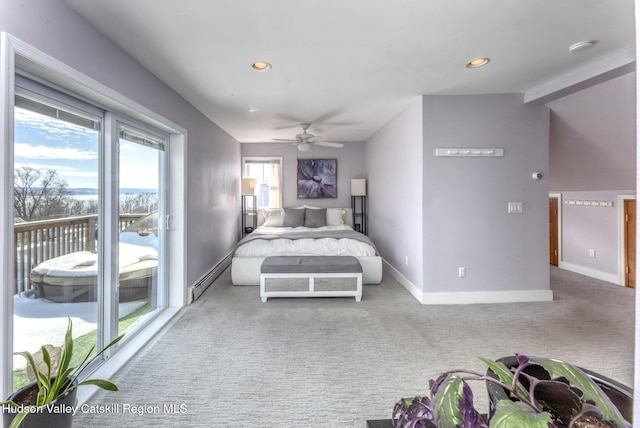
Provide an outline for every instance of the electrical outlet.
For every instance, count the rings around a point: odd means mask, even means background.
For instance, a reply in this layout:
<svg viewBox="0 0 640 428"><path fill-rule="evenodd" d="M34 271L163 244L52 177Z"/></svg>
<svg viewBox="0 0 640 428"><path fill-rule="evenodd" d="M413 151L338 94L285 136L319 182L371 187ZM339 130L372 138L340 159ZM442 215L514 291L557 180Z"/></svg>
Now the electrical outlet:
<svg viewBox="0 0 640 428"><path fill-rule="evenodd" d="M596 250L594 249L589 249L589 257L591 258L595 258L596 256Z"/></svg>
<svg viewBox="0 0 640 428"><path fill-rule="evenodd" d="M463 278L466 277L466 267L459 267L458 270L458 274L459 278Z"/></svg>
<svg viewBox="0 0 640 428"><path fill-rule="evenodd" d="M405 265L407 266L409 265L409 261L408 256L405 256Z"/></svg>

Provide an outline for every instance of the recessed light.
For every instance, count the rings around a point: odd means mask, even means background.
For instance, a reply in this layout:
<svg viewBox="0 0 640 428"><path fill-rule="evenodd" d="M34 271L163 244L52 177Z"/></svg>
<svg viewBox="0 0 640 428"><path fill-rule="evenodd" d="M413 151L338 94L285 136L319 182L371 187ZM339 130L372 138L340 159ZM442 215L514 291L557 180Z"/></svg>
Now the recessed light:
<svg viewBox="0 0 640 428"><path fill-rule="evenodd" d="M574 44L569 47L569 51L571 52L575 52L589 48L596 44L596 40L584 40L586 41L581 41Z"/></svg>
<svg viewBox="0 0 640 428"><path fill-rule="evenodd" d="M268 71L270 68L271 70L271 66L272 65L267 62L261 61L256 61L251 64L251 68L257 71Z"/></svg>
<svg viewBox="0 0 640 428"><path fill-rule="evenodd" d="M476 68L481 67L489 63L491 58L485 57L482 58L477 58L470 61L466 64L467 69L468 68Z"/></svg>

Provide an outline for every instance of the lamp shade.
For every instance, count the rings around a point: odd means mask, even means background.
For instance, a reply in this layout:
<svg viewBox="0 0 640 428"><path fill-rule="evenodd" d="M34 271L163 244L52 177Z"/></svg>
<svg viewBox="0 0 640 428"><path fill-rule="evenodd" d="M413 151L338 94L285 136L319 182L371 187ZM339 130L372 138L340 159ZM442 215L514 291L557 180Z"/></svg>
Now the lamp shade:
<svg viewBox="0 0 640 428"><path fill-rule="evenodd" d="M351 196L366 196L366 179L352 179L351 182Z"/></svg>
<svg viewBox="0 0 640 428"><path fill-rule="evenodd" d="M242 178L241 194L244 195L254 195L255 193L255 179L247 178L243 179Z"/></svg>

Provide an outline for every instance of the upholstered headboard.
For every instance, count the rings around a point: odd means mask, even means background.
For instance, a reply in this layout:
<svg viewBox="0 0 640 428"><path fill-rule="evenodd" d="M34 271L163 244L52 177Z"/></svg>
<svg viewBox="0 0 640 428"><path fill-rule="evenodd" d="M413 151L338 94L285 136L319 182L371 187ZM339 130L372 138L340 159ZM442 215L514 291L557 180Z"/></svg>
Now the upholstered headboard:
<svg viewBox="0 0 640 428"><path fill-rule="evenodd" d="M346 225L353 227L353 223L352 210L351 208L339 208L344 211L343 220ZM264 211L267 209L258 209L257 222L257 226L262 226L265 220ZM305 208L304 206L302 207L292 207L294 208L301 209ZM327 208L333 210L337 208ZM315 208L305 207L311 209ZM274 210L273 208L268 210Z"/></svg>

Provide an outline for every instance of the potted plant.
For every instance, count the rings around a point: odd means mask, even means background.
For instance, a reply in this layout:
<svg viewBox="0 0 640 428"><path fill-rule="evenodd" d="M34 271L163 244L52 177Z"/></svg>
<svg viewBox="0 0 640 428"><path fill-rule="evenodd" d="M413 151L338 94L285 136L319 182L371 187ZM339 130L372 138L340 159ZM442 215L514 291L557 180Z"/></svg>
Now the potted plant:
<svg viewBox="0 0 640 428"><path fill-rule="evenodd" d="M79 365L75 367L70 366L73 355L72 321L69 317L68 324L57 367L53 367L49 351L46 346L41 346L42 360L43 364L39 366L31 352L18 352L14 354L23 356L35 376L35 381L12 393L7 401L2 402L4 426L11 428L24 427L71 427L72 419L76 409L76 390L79 386L88 385L94 385L100 388L111 391L118 391L117 387L113 382L103 379L90 379L79 381L78 377L94 358L90 359L95 349L95 345L91 348ZM99 356L122 339L122 334L113 340L94 357Z"/></svg>
<svg viewBox="0 0 640 428"><path fill-rule="evenodd" d="M517 354L512 358L495 361L480 358L489 367L485 374L467 370L457 370L447 371L429 382L429 395L402 399L395 405L392 416L394 428L436 427L441 428L467 427L472 428L505 428L509 427L554 428L631 428L631 424L623 415L607 393L616 389L615 383L604 378L605 388L600 387L598 379L593 374L563 361L546 358L536 358ZM473 395L469 382L475 380L486 383L491 401L489 415L481 415L474 406ZM626 398L630 404L632 399L631 391L627 388L615 393Z"/></svg>

